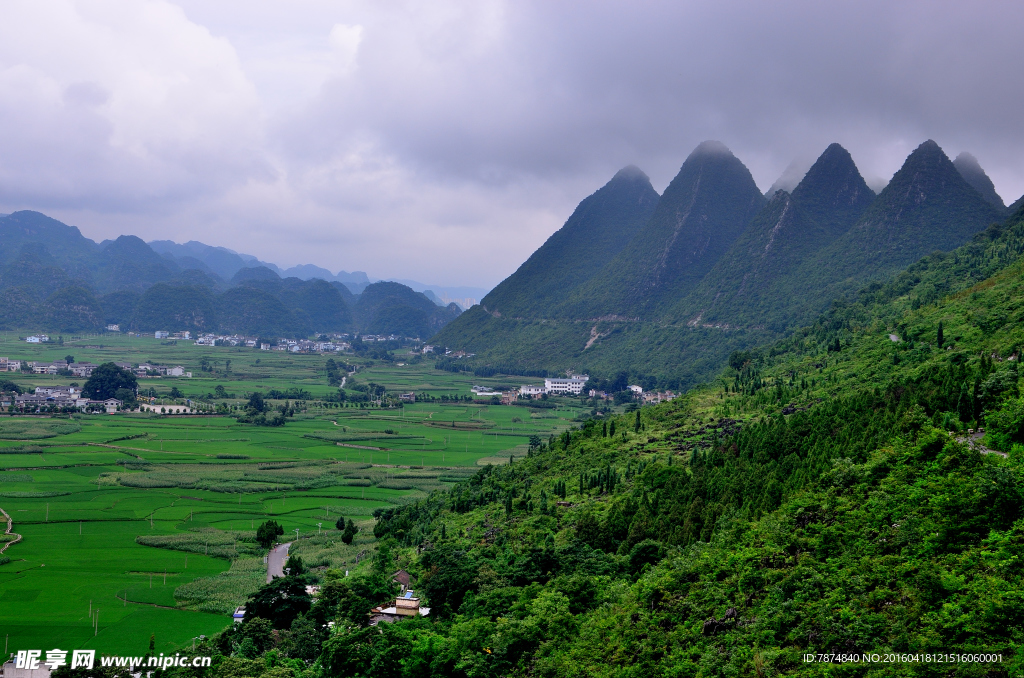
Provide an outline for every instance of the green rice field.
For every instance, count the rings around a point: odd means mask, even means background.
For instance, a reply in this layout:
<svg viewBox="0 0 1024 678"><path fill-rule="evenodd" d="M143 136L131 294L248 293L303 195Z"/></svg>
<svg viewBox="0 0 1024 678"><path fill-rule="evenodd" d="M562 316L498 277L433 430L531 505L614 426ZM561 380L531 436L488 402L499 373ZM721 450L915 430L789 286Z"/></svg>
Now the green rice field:
<svg viewBox="0 0 1024 678"><path fill-rule="evenodd" d="M327 385L324 356L288 354L236 348L167 345L152 339L114 335L64 338L64 346L24 344L9 335L0 340L0 355L22 360L52 360L73 354L78 361L180 364L194 377L139 379L140 391L166 400L175 386L187 397L210 403L241 404L252 391L304 389L312 399L294 402L296 413L283 427L262 427L239 423L232 417L131 414L48 417L0 416L0 504L23 539L0 555L0 631L9 649L95 649L103 653L142 654L154 633L158 653L175 651L230 624L230 611L266 580L263 552L254 541L254 528L267 518L279 521L306 565L356 571L369 565L374 509L407 502L470 477L479 466L526 454L530 436L548 437L565 429L582 410L577 400L566 400L553 409L476 403L418 402L390 409L347 406L319 401L338 389ZM433 369L433 361L398 355L392 363L339 357L354 368L345 385L375 383L394 391L465 397L472 385L533 384L539 380L511 377L485 379ZM76 381L69 377L8 373L23 388ZM334 524L339 516L352 519L361 529L352 545L344 545ZM208 399L218 384L223 386L228 398Z"/></svg>

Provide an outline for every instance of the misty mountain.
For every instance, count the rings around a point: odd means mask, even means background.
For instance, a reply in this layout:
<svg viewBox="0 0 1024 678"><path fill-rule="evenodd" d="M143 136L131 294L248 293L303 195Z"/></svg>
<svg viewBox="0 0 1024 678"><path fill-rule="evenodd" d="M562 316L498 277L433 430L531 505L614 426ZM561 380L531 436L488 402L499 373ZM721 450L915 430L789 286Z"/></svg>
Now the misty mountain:
<svg viewBox="0 0 1024 678"><path fill-rule="evenodd" d="M0 218L0 326L10 329L28 328L67 332L100 329L108 323L139 331L167 330L218 331L277 336L307 336L315 332L367 332L356 320L357 299L350 290L351 280L366 281L366 274L345 274L350 282L280 275L281 270L249 256L195 242L182 245L158 240L153 247L133 235L125 235L98 244L81 235L79 230L38 213L25 211ZM391 294L363 303L374 311L364 315L373 326L373 332L424 337L437 331L459 314L458 308L439 308L430 298L394 282ZM307 275L318 272L314 267L296 267L288 270Z"/></svg>
<svg viewBox="0 0 1024 678"><path fill-rule="evenodd" d="M985 200L998 209L1003 209L1005 205L1002 199L995 190L994 185L977 160L973 155L967 152L961 152L952 163L968 184L976 190Z"/></svg>
<svg viewBox="0 0 1024 678"><path fill-rule="evenodd" d="M589 280L574 291L558 310L558 316L582 319L607 316L653 318L694 288L743 231L765 202L748 169L721 142L707 141L700 144L689 156L658 202L649 220L611 261Z"/></svg>
<svg viewBox="0 0 1024 678"><path fill-rule="evenodd" d="M539 304L530 309L534 317L497 316L489 306L472 308L442 330L431 342L477 353L476 364L559 371L571 369L609 376L625 371L638 380L679 387L701 382L719 371L731 352L776 339L789 329L816 316L835 299L850 299L866 284L887 279L907 265L935 251L955 249L1001 218L1003 211L983 198L932 140L917 148L876 197L843 147L833 143L790 192L778 189L767 202L756 190L745 167L720 144L703 144L689 157L638 234L592 278L572 291L566 303L547 309ZM542 278L530 284L539 288L548 281ZM526 286L516 292L528 297Z"/></svg>
<svg viewBox="0 0 1024 678"><path fill-rule="evenodd" d="M694 292L669 313L669 317L695 324L719 324L729 326L766 325L779 331L807 317L807 313L818 313L830 300L811 295L795 296L791 293L794 272L806 261L824 247L833 243L848 231L874 200L875 195L867 186L848 152L838 144L832 144L826 149L790 194L783 190L776 192L726 254L719 260Z"/></svg>
<svg viewBox="0 0 1024 678"><path fill-rule="evenodd" d="M570 293L592 278L630 242L649 219L659 199L647 176L637 168L631 166L619 171L606 185L582 201L567 221L510 276L488 293L481 302L487 312L507 316L544 318L566 301Z"/></svg>

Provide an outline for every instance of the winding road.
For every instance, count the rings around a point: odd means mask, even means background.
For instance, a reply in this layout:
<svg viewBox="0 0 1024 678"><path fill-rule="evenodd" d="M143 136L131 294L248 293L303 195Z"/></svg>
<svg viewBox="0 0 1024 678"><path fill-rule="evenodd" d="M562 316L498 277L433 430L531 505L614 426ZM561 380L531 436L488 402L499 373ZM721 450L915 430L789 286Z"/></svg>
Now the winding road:
<svg viewBox="0 0 1024 678"><path fill-rule="evenodd" d="M13 521L9 515L0 507L0 512L7 521L7 526L5 535L10 535L14 533L15 539L4 544L2 548L0 548L0 555L8 548L22 539L22 535L12 532L13 526Z"/></svg>
<svg viewBox="0 0 1024 678"><path fill-rule="evenodd" d="M291 542L275 546L268 554L268 559L267 584L275 577L284 577L283 568L288 556L288 552Z"/></svg>

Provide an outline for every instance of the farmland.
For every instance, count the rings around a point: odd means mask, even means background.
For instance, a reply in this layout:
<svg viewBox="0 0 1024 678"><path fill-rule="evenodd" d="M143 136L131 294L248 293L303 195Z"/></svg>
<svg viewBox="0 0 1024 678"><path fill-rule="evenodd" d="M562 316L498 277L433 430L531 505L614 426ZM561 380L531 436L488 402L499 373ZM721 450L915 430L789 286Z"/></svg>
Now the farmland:
<svg viewBox="0 0 1024 678"><path fill-rule="evenodd" d="M343 358L353 369L347 385L377 383L392 391L414 391L447 400L411 403L388 410L323 400L339 389L327 385L324 356L167 344L141 337L107 336L64 339L62 346L0 342L0 355L22 360L53 360L66 355L96 363L112 360L186 366L194 378L140 379L139 390L166 402L175 386L185 397L231 406L242 404L252 391L299 389L307 392L284 427L246 425L226 416L183 417L146 414L76 415L72 418L0 417L0 506L13 518L13 531L24 537L0 558L0 603L0 632L9 636L10 648L90 648L109 653L140 653L155 633L157 653L181 649L200 634L210 635L230 623L227 613L265 580L263 553L254 540L254 528L270 517L283 525L288 539L299 537L292 549L310 566L356 571L367 566L373 547L373 510L404 503L471 476L480 465L525 455L530 436L546 437L565 429L582 410L578 400L566 400L556 407L536 408L454 401L474 384L493 385L531 381L523 378L486 379L433 369L433 363L395 353L395 361ZM53 383L66 384L75 378L16 373L7 375L24 388ZM361 528L351 545L344 544L333 524L342 515ZM226 397L211 399L218 384Z"/></svg>

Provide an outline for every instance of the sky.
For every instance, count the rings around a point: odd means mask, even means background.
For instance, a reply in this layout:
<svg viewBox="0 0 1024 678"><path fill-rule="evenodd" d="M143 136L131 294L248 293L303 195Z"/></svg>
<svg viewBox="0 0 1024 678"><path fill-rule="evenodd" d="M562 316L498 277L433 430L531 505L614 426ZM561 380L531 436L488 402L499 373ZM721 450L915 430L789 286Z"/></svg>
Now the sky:
<svg viewBox="0 0 1024 678"><path fill-rule="evenodd" d="M931 137L952 157L965 150L976 156L1008 205L1024 193L1024 50L1018 46L1024 3L870 0L823 2L468 0L244 0L5 0L0 5L0 213L32 208L71 224L96 241L124 234L225 246L286 267L301 263L445 285L492 286L510 274L567 219L576 205L625 165L637 164L662 192L691 150L704 139L722 140L747 166L763 191L789 168L805 169L833 141L846 146L871 186L882 187L916 146Z"/></svg>

